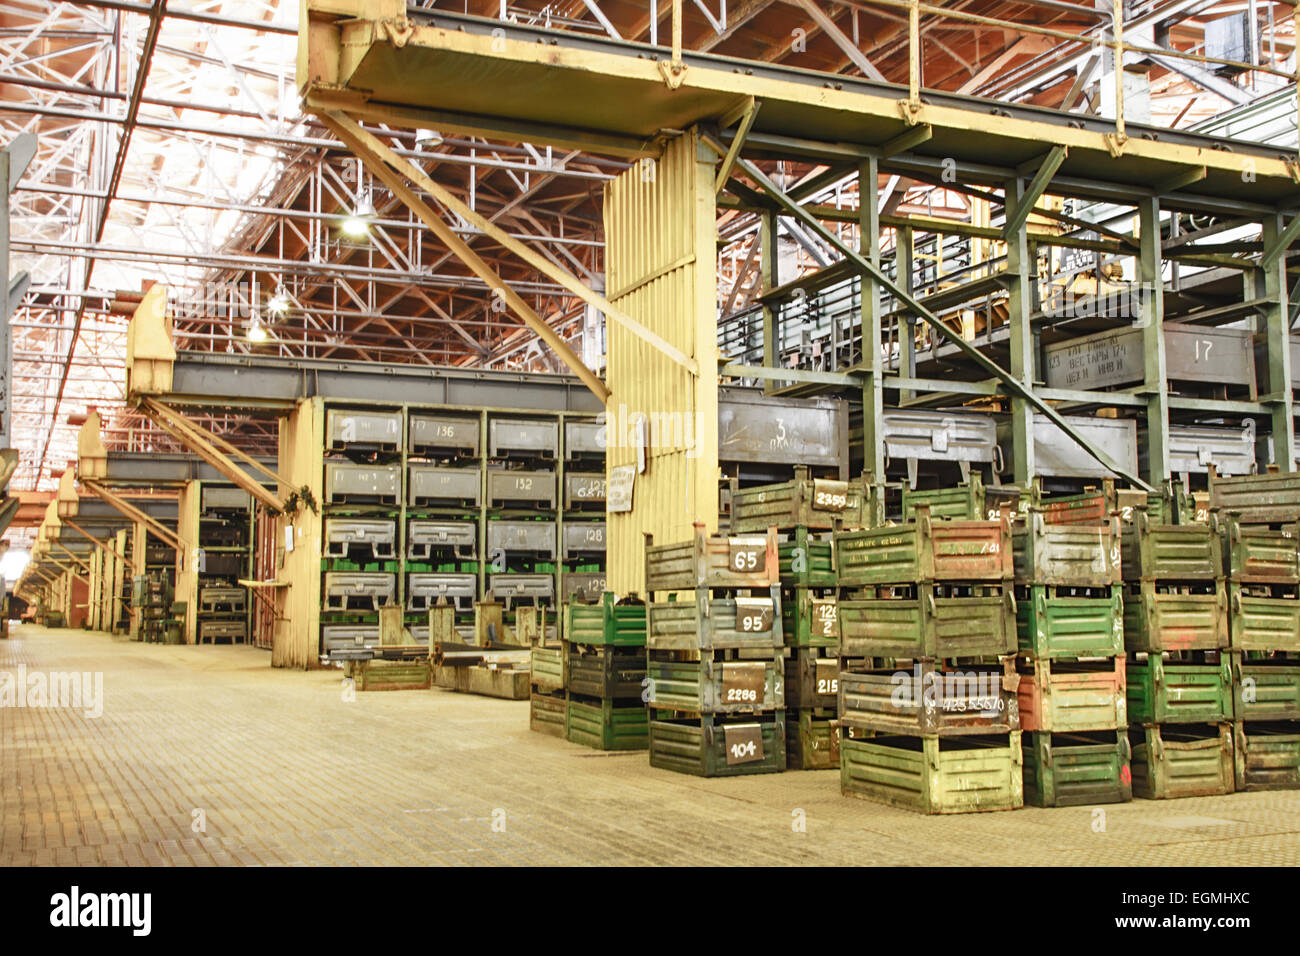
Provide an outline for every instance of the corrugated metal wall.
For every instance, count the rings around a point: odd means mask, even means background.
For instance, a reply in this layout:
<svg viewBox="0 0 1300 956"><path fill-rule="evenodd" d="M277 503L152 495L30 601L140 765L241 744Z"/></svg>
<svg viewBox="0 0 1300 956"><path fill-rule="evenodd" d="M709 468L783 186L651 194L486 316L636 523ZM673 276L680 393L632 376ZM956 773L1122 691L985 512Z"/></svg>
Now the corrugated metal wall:
<svg viewBox="0 0 1300 956"><path fill-rule="evenodd" d="M633 318L697 361L701 374L699 378L615 322L607 322L607 381L613 393L607 406L607 471L638 461L633 435L637 418L645 415L651 444L646 450L646 471L636 476L631 513L608 515L608 587L616 593L643 592L644 533L652 533L657 544L689 539L694 521L716 529L718 508L716 230L713 182L716 158L691 130L669 143L658 160L639 163L606 186L605 206L607 298Z"/></svg>

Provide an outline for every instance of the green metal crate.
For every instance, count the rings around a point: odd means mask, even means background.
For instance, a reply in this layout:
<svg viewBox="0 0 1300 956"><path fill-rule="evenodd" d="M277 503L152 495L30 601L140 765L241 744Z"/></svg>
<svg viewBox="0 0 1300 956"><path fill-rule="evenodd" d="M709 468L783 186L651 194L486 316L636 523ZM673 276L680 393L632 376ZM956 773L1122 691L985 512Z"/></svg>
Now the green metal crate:
<svg viewBox="0 0 1300 956"><path fill-rule="evenodd" d="M1119 521L1113 516L1108 522L1096 525L1048 523L1040 512L1035 511L1015 520L1011 537L1016 584L1101 588L1121 584Z"/></svg>
<svg viewBox="0 0 1300 956"><path fill-rule="evenodd" d="M1017 694L1018 676L1014 669L1014 659L1008 656L1001 663L939 668L933 661L913 661L910 667L888 667L857 671L844 670L839 676L838 716L842 727L881 733L920 736L984 735L1004 733L1019 729Z"/></svg>
<svg viewBox="0 0 1300 956"><path fill-rule="evenodd" d="M1233 716L1238 720L1300 720L1300 658L1257 659L1239 652L1230 654L1233 680L1234 707Z"/></svg>
<svg viewBox="0 0 1300 956"><path fill-rule="evenodd" d="M648 705L655 709L694 714L749 713L777 711L785 707L782 658L775 656L767 660L722 661L709 658L691 661L657 659L653 651L646 665Z"/></svg>
<svg viewBox="0 0 1300 956"><path fill-rule="evenodd" d="M1153 523L1145 512L1138 512L1131 523L1123 525L1121 539L1121 556L1123 576L1125 581L1172 581L1213 580L1224 577L1221 535L1209 524L1172 525Z"/></svg>
<svg viewBox="0 0 1300 956"><path fill-rule="evenodd" d="M1108 661L1028 661L1022 665L1018 690L1020 725L1022 730L1056 733L1123 729L1127 724L1127 709L1125 656L1121 654Z"/></svg>
<svg viewBox="0 0 1300 956"><path fill-rule="evenodd" d="M569 693L592 698L605 698L619 700L641 700L647 674L645 652L642 648L578 644L566 641L565 688Z"/></svg>
<svg viewBox="0 0 1300 956"><path fill-rule="evenodd" d="M602 700L580 700L570 696L568 701L565 738L571 742L599 750L615 751L644 750L648 744L648 719L646 707L639 700L634 704L626 704L608 699Z"/></svg>
<svg viewBox="0 0 1300 956"><path fill-rule="evenodd" d="M807 708L836 710L838 706L838 681L841 665L840 658L832 651L821 648L794 648L789 650L784 662L785 702L789 709Z"/></svg>
<svg viewBox="0 0 1300 956"><path fill-rule="evenodd" d="M1044 586L1032 586L1019 596L1017 602L1017 639L1020 653L1039 659L1093 657L1113 657L1124 652L1123 599L1122 587L1110 587L1108 597L1086 597L1060 596L1060 589L1050 589Z"/></svg>
<svg viewBox="0 0 1300 956"><path fill-rule="evenodd" d="M1300 542L1294 529L1285 531L1242 525L1235 516L1230 516L1226 523L1227 551L1227 574L1234 582L1270 584L1300 584Z"/></svg>
<svg viewBox="0 0 1300 956"><path fill-rule="evenodd" d="M785 771L786 765L786 721L784 711L768 715L721 720L705 717L698 720L656 718L650 721L650 765L656 768L705 777L720 777ZM728 762L728 742L741 753L731 755L732 762ZM755 745L752 754L746 749L751 742Z"/></svg>
<svg viewBox="0 0 1300 956"><path fill-rule="evenodd" d="M935 737L887 736L856 740L842 734L840 742L841 793L929 814L961 813L1017 809L1023 805L1022 748L1020 731L994 736Z"/></svg>
<svg viewBox="0 0 1300 956"><path fill-rule="evenodd" d="M952 487L940 489L913 490L905 485L901 491L903 521L914 520L919 506L928 507L930 516L937 519L976 521L988 520L983 482L978 475L972 474L968 482Z"/></svg>
<svg viewBox="0 0 1300 956"><path fill-rule="evenodd" d="M543 693L549 693L564 690L565 679L564 675L565 659L563 648L538 645L532 648L530 653L531 683L533 688Z"/></svg>
<svg viewBox="0 0 1300 956"><path fill-rule="evenodd" d="M1189 663L1165 661L1157 656L1127 661L1127 694L1128 720L1132 724L1214 723L1230 719L1233 705L1231 668L1228 656L1224 655L1218 663Z"/></svg>
<svg viewBox="0 0 1300 956"><path fill-rule="evenodd" d="M604 592L598 604L587 604L571 602L566 605L567 620L565 636L569 641L580 644L622 646L644 646L646 637L646 605L641 603L619 603L612 592Z"/></svg>
<svg viewBox="0 0 1300 956"><path fill-rule="evenodd" d="M1234 765L1235 787L1238 791L1300 789L1300 721L1270 722L1258 723L1237 721L1234 731Z"/></svg>
<svg viewBox="0 0 1300 956"><path fill-rule="evenodd" d="M922 508L915 521L905 524L834 534L835 562L841 588L883 585L901 585L940 581L967 582L1010 582L1013 574L1009 521L949 521L932 519Z"/></svg>
<svg viewBox="0 0 1300 956"><path fill-rule="evenodd" d="M804 587L782 594L781 603L783 635L787 646L794 648L823 648L836 649L839 645L839 629L836 595L818 595Z"/></svg>
<svg viewBox="0 0 1300 956"><path fill-rule="evenodd" d="M1231 723L1224 722L1219 724L1176 726L1151 726L1130 728L1132 787L1134 795L1146 799L1162 799L1234 793L1235 777Z"/></svg>
<svg viewBox="0 0 1300 956"><path fill-rule="evenodd" d="M839 726L833 712L805 709L786 711L786 746L787 770L826 770L839 768Z"/></svg>
<svg viewBox="0 0 1300 956"><path fill-rule="evenodd" d="M1249 591L1250 586L1233 581L1228 584L1229 632L1231 648L1238 651L1273 651L1300 652L1300 598L1294 595L1276 597L1255 595Z"/></svg>
<svg viewBox="0 0 1300 956"><path fill-rule="evenodd" d="M432 686L432 666L428 660L377 660L347 661L345 665L345 675L353 680L356 691L426 690Z"/></svg>
<svg viewBox="0 0 1300 956"><path fill-rule="evenodd" d="M547 735L562 738L566 737L567 703L564 694L547 694L534 691L530 698L530 730Z"/></svg>
<svg viewBox="0 0 1300 956"><path fill-rule="evenodd" d="M1236 515L1245 524L1290 524L1300 520L1300 473L1290 472L1273 473L1225 478L1219 478L1212 474L1209 482L1210 506L1224 516Z"/></svg>
<svg viewBox="0 0 1300 956"><path fill-rule="evenodd" d="M784 529L802 527L815 529L854 528L864 527L866 513L864 505L868 497L861 479L850 481L810 479L806 468L797 468L795 479L787 482L747 488L736 488L732 490L730 524L734 533L742 534L767 531L769 527Z"/></svg>
<svg viewBox="0 0 1300 956"><path fill-rule="evenodd" d="M1155 582L1145 581L1124 595L1124 642L1127 651L1158 653L1168 651L1208 650L1223 649L1229 647L1228 610L1227 594L1221 581L1210 590L1199 593L1179 593L1167 590L1158 590ZM1205 589L1205 583L1194 585Z"/></svg>
<svg viewBox="0 0 1300 956"><path fill-rule="evenodd" d="M708 598L702 601L669 601L650 604L647 610L647 648L655 650L693 650L782 648L784 641L780 610L780 592L774 587L767 596L755 598Z"/></svg>
<svg viewBox="0 0 1300 956"><path fill-rule="evenodd" d="M778 544L779 576L782 588L833 588L837 586L837 576L833 567L833 548L831 540L820 540L810 534L806 528L797 528L790 539Z"/></svg>
<svg viewBox="0 0 1300 956"><path fill-rule="evenodd" d="M841 655L847 657L928 658L958 658L998 656L1015 653L1017 644L1015 598L1009 587L994 595L954 598L936 597L934 586L924 585L918 588L919 598L840 598L838 605Z"/></svg>
<svg viewBox="0 0 1300 956"><path fill-rule="evenodd" d="M1128 802L1132 799L1130 746L1126 730L1064 733L1033 732L1025 734L1023 744L1023 773L1025 803L1036 807L1061 807Z"/></svg>

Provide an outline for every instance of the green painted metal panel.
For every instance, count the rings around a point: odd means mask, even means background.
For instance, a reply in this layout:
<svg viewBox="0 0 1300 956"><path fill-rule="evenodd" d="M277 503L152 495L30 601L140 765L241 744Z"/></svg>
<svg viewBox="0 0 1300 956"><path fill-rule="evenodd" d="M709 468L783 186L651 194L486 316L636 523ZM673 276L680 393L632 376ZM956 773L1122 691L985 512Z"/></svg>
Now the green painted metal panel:
<svg viewBox="0 0 1300 956"><path fill-rule="evenodd" d="M710 659L694 661L659 660L653 653L647 664L647 702L652 708L697 714L768 712L785 707L783 662L777 657L764 661L721 661Z"/></svg>
<svg viewBox="0 0 1300 956"><path fill-rule="evenodd" d="M567 705L566 738L571 742L601 750L644 750L648 744L648 714L643 703L623 704L612 700L580 701L571 697Z"/></svg>
<svg viewBox="0 0 1300 956"><path fill-rule="evenodd" d="M1300 662L1293 658L1253 659L1245 653L1231 654L1234 698L1234 717L1239 720L1300 720Z"/></svg>
<svg viewBox="0 0 1300 956"><path fill-rule="evenodd" d="M1232 732L1232 724L1224 722L1220 724L1181 726L1152 726L1130 728L1132 786L1134 795L1146 799L1160 799L1233 793L1235 786Z"/></svg>
<svg viewBox="0 0 1300 956"><path fill-rule="evenodd" d="M1025 734L1023 748L1023 779L1025 803L1037 807L1087 806L1131 801L1132 795L1129 741L1125 729L1091 733L1059 733L1037 732Z"/></svg>
<svg viewBox="0 0 1300 956"><path fill-rule="evenodd" d="M692 601L651 603L647 610L647 647L654 650L689 650L745 648L780 648L785 643L779 610L779 591L773 589L774 597L749 599L721 598L710 598L701 602ZM759 618L771 621L767 631L751 629Z"/></svg>
<svg viewBox="0 0 1300 956"><path fill-rule="evenodd" d="M1008 521L945 521L921 513L913 523L835 534L835 557L840 587L910 584L935 581L984 582L1010 581L1013 572Z"/></svg>
<svg viewBox="0 0 1300 956"><path fill-rule="evenodd" d="M1242 651L1277 651L1300 652L1300 599L1295 596L1281 597L1254 596L1250 592L1250 586L1231 582L1229 586L1229 630L1232 649Z"/></svg>
<svg viewBox="0 0 1300 956"><path fill-rule="evenodd" d="M802 528L795 531L790 540L780 543L778 547L780 582L783 588L835 588L838 580L833 565L833 548L830 540L821 540Z"/></svg>
<svg viewBox="0 0 1300 956"><path fill-rule="evenodd" d="M1123 578L1127 581L1212 581L1224 576L1221 535L1210 524L1164 525L1153 523L1144 512L1139 512L1133 522L1123 525L1121 542Z"/></svg>
<svg viewBox="0 0 1300 956"><path fill-rule="evenodd" d="M1015 522L1012 532L1013 558L1016 584L1082 587L1109 587L1121 583L1119 523L1117 517L1098 525L1076 524L1053 524L1046 522L1042 513L1033 512Z"/></svg>
<svg viewBox="0 0 1300 956"><path fill-rule="evenodd" d="M794 648L789 651L784 663L785 689L785 704L790 709L807 708L836 710L838 703L838 685L841 663L834 651L818 648Z"/></svg>
<svg viewBox="0 0 1300 956"><path fill-rule="evenodd" d="M1121 654L1109 661L1026 661L1022 663L1018 690L1021 730L1055 733L1118 729L1127 726L1127 710L1125 657Z"/></svg>
<svg viewBox="0 0 1300 956"><path fill-rule="evenodd" d="M1283 531L1242 525L1236 517L1230 517L1227 523L1227 543L1228 575L1234 582L1269 584L1300 584L1300 543L1294 530Z"/></svg>
<svg viewBox="0 0 1300 956"><path fill-rule="evenodd" d="M1017 601L1017 638L1020 652L1038 659L1092 657L1113 657L1124 652L1123 604L1122 587L1112 587L1108 597L1083 597L1061 596L1061 592L1041 586L1032 586L1021 593Z"/></svg>
<svg viewBox="0 0 1300 956"><path fill-rule="evenodd" d="M697 588L768 588L778 583L779 566L776 536L774 532L745 536L708 535L697 525L694 540L681 543L645 547L645 577L647 593L693 590Z"/></svg>
<svg viewBox="0 0 1300 956"><path fill-rule="evenodd" d="M716 721L706 718L699 721L654 719L650 721L650 766L705 777L719 777L784 771L786 766L786 720L783 712L771 715ZM726 726L754 724L760 727L762 746L761 759L740 763L728 763L726 749Z"/></svg>
<svg viewBox="0 0 1300 956"><path fill-rule="evenodd" d="M569 693L592 698L640 701L646 674L646 658L644 649L601 645L587 645L567 642L565 688Z"/></svg>
<svg viewBox="0 0 1300 956"><path fill-rule="evenodd" d="M1132 724L1214 723L1230 719L1232 712L1232 679L1229 659L1225 654L1218 663L1203 664L1165 661L1155 655L1142 660L1130 659L1127 664L1128 720Z"/></svg>
<svg viewBox="0 0 1300 956"><path fill-rule="evenodd" d="M786 742L787 770L817 770L838 769L840 760L839 751L840 727L832 713L804 708L796 711L788 711L786 717Z"/></svg>
<svg viewBox="0 0 1300 956"><path fill-rule="evenodd" d="M840 747L841 791L846 795L856 796L928 814L957 813L1015 809L1023 806L1022 756L1020 731L997 736L933 737L887 736L857 740L841 735Z"/></svg>
<svg viewBox="0 0 1300 956"><path fill-rule="evenodd" d="M646 629L646 605L626 599L618 602L612 592L604 592L598 604L569 603L566 608L568 616L565 638L574 643L594 645L631 646L644 646Z"/></svg>
<svg viewBox="0 0 1300 956"><path fill-rule="evenodd" d="M789 529L800 527L812 529L851 529L864 527L864 503L867 497L861 479L843 482L807 478L807 469L802 469L802 474L789 482L732 490L730 523L732 531L739 534L766 532L768 528Z"/></svg>
<svg viewBox="0 0 1300 956"><path fill-rule="evenodd" d="M564 687L565 654L562 647L548 647L539 645L533 647L530 652L531 684L535 689L544 693L563 691Z"/></svg>
<svg viewBox="0 0 1300 956"><path fill-rule="evenodd" d="M1211 650L1227 648L1229 643L1227 594L1221 582L1215 585L1197 584L1173 590L1159 590L1153 582L1145 581L1124 595L1124 640L1127 651L1157 653L1168 651Z"/></svg>
<svg viewBox="0 0 1300 956"><path fill-rule="evenodd" d="M1210 506L1224 517L1235 515L1245 524L1290 524L1300 520L1300 473L1274 473L1226 478L1210 477Z"/></svg>
<svg viewBox="0 0 1300 956"><path fill-rule="evenodd" d="M567 701L563 694L551 694L532 692L530 699L530 730L547 735L562 738L566 737Z"/></svg>
<svg viewBox="0 0 1300 956"><path fill-rule="evenodd" d="M922 736L1005 733L1020 728L1017 695L1018 678L1012 657L1006 657L1001 665L940 668L931 661L915 661L910 668L892 667L840 673L838 711L841 725L880 733Z"/></svg>
<svg viewBox="0 0 1300 956"><path fill-rule="evenodd" d="M1234 742L1234 762L1235 786L1238 791L1262 790L1300 789L1300 724L1294 721L1267 723L1239 722L1235 723Z"/></svg>
<svg viewBox="0 0 1300 956"><path fill-rule="evenodd" d="M932 586L921 586L918 598L841 598L838 607L841 639L839 652L846 657L931 658L959 658L997 656L1016 653L1015 600L1010 589L991 596L952 598L936 597Z"/></svg>
<svg viewBox="0 0 1300 956"><path fill-rule="evenodd" d="M805 588L800 588L782 595L781 602L784 638L787 646L798 648L814 647L836 649L839 645L839 631L837 598L833 595L818 595Z"/></svg>

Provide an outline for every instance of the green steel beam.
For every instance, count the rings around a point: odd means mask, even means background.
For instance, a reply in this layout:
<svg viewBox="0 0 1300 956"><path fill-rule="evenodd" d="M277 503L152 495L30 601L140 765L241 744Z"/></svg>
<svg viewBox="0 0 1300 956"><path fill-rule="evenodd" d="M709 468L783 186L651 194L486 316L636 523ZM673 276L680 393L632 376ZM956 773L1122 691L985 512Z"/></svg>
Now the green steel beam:
<svg viewBox="0 0 1300 956"><path fill-rule="evenodd" d="M1003 232L1004 237L1008 239L1022 231L1034 206L1042 196L1054 175L1068 154L1066 147L1058 145L1049 151L1042 159L1032 180L1013 204L1009 202L1006 208L1006 220ZM1021 176L1017 175L1014 180L1019 183Z"/></svg>
<svg viewBox="0 0 1300 956"><path fill-rule="evenodd" d="M1267 345L1268 381L1273 442L1274 460L1282 471L1294 471L1296 453L1289 324L1288 291L1285 270L1286 257L1282 253L1289 245L1296 231L1300 231L1300 216L1296 216L1283 229L1280 216L1276 215L1265 218L1262 224L1262 237L1267 251L1261 258L1261 275L1257 274L1256 290L1270 301L1262 317Z"/></svg>
<svg viewBox="0 0 1300 956"><path fill-rule="evenodd" d="M878 285L872 276L862 275L860 298L860 328L862 347L862 405L864 469L874 480L883 481L885 473L883 423L884 360L882 350L883 329L882 310ZM858 170L859 201L859 249L878 270L880 265L879 163L874 157L861 163Z"/></svg>
<svg viewBox="0 0 1300 956"><path fill-rule="evenodd" d="M1006 234L1006 276L1010 366L1009 373L1028 390L1034 385L1034 339L1031 318L1033 311L1032 292L1036 276L1036 262L1030 252L1025 228L1028 216L1055 169L1064 158L1064 150L1058 147L1049 154L1034 180L1027 189L1021 177L1010 179L1005 186ZM1036 475L1033 407L1023 397L1012 397L1011 402L1011 420L1014 482L1024 488L1031 487Z"/></svg>
<svg viewBox="0 0 1300 956"><path fill-rule="evenodd" d="M1147 473L1144 477L1152 486L1158 486L1170 476L1168 428L1168 388L1163 320L1163 283L1161 267L1160 203L1157 197L1148 197L1138 202L1139 220L1139 253L1136 257L1141 309L1138 324L1142 331L1144 359L1143 389L1146 396L1147 451Z"/></svg>

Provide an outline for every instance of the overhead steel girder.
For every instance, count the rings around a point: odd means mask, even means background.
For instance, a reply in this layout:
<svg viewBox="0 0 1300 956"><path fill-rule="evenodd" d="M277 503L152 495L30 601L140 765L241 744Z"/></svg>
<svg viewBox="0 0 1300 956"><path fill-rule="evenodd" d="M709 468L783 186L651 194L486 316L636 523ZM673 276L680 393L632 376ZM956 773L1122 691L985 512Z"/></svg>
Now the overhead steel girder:
<svg viewBox="0 0 1300 956"><path fill-rule="evenodd" d="M83 497L79 504L77 519L85 524L130 526L135 519L124 515L107 501L94 497ZM132 503L138 510L143 512L156 521L173 523L177 520L178 510L177 499L173 497L165 498L133 499Z"/></svg>
<svg viewBox="0 0 1300 956"><path fill-rule="evenodd" d="M1108 469L1137 487L1150 491L1155 490L1139 477L1126 471L1108 455L1081 436L1055 409L1036 395L1034 391L956 333L881 270L817 221L814 216L786 195L753 164L742 158L737 158L736 165L787 213L800 220L855 266L857 270L889 290L906 309L926 322L931 328L950 341L965 355L997 379L1008 394L1023 399L1048 418L1092 457ZM719 154L724 155L726 150L715 138L705 136Z"/></svg>
<svg viewBox="0 0 1300 956"><path fill-rule="evenodd" d="M187 554L191 545L180 538L176 533L164 526L148 514L92 479L83 479L82 485L111 505L130 520L144 523L151 531L176 550Z"/></svg>
<svg viewBox="0 0 1300 956"><path fill-rule="evenodd" d="M221 472L195 455L176 453L156 453L109 451L107 455L107 472L102 478L103 483L115 487L139 486L144 487L179 487L191 481L217 482L224 483L230 481ZM259 463L269 468L274 464L274 459L258 458Z"/></svg>
<svg viewBox="0 0 1300 956"><path fill-rule="evenodd" d="M106 540L112 529L104 528L85 528L70 518L65 517L61 519L64 524L83 536L98 548L123 561L134 573L137 569L137 565L132 559L109 545Z"/></svg>

